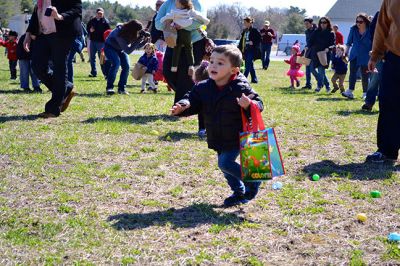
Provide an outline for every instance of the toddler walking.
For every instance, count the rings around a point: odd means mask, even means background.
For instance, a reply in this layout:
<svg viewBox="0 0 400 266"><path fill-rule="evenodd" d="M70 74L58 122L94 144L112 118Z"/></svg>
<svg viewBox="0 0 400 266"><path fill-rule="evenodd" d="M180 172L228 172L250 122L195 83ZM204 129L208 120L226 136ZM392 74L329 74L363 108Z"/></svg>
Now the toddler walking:
<svg viewBox="0 0 400 266"><path fill-rule="evenodd" d="M300 85L300 81L298 78L304 76L304 72L300 70L300 69L302 65L298 63L297 62L297 57L300 56L300 47L297 45L293 45L291 49L291 56L289 60L284 60L286 63L290 65L290 68L287 74L290 78L291 86L289 87L293 89L296 87L294 86L299 87Z"/></svg>
<svg viewBox="0 0 400 266"><path fill-rule="evenodd" d="M141 91L139 92L143 93L145 92L146 84L146 82L148 82L150 86L147 90L157 93L157 87L154 82L154 75L156 72L158 68L158 60L155 54L156 48L154 44L152 43L147 43L144 47L145 53L140 57L138 62L146 67L146 69L145 73L142 78Z"/></svg>
<svg viewBox="0 0 400 266"><path fill-rule="evenodd" d="M348 68L348 62L345 55L345 47L342 45L337 45L336 48L336 52L332 57L332 69L334 69L334 75L333 75L331 80L334 88L331 92L331 93L335 93L339 88L342 93L345 91L344 87L344 83ZM339 84L336 82L339 81Z"/></svg>
<svg viewBox="0 0 400 266"><path fill-rule="evenodd" d="M184 28L191 26L194 20L198 21L203 24L206 25L211 21L205 17L200 13L194 10L192 0L176 0L176 10L173 10L162 18L159 20L163 23L170 23L179 26L177 32L177 37L176 44L173 50L171 72L178 72L178 63L180 58L181 50L184 49L187 62L189 66L188 71L188 75L193 76L194 70L194 62L193 47L191 39L191 31Z"/></svg>
<svg viewBox="0 0 400 266"><path fill-rule="evenodd" d="M14 31L10 31L8 35L8 40L6 41L0 40L0 46L3 46L7 48L7 57L9 61L10 77L11 80L16 80L17 78L17 71L16 69L18 60L17 57L17 43L18 33Z"/></svg>

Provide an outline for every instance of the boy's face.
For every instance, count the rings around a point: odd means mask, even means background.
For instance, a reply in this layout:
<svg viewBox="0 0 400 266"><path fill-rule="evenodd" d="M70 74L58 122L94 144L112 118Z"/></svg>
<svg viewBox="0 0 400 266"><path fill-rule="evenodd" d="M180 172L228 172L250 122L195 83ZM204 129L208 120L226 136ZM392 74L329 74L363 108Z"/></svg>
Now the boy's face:
<svg viewBox="0 0 400 266"><path fill-rule="evenodd" d="M208 71L209 75L210 78L217 82L225 80L230 78L232 74L236 74L238 72L238 68L233 66L232 65L228 57L223 54L213 52L210 58L210 63L208 67Z"/></svg>
<svg viewBox="0 0 400 266"><path fill-rule="evenodd" d="M148 55L151 55L153 53L153 49L149 46L148 45L145 49L145 53Z"/></svg>
<svg viewBox="0 0 400 266"><path fill-rule="evenodd" d="M16 37L14 36L10 36L7 38L11 41L15 41L16 39Z"/></svg>

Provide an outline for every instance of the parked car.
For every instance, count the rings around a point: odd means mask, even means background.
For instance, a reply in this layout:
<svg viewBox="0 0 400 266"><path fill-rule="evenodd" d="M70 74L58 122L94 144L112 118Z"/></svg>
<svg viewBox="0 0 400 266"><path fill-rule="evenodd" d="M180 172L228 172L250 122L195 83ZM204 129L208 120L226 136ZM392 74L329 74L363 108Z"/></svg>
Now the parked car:
<svg viewBox="0 0 400 266"><path fill-rule="evenodd" d="M296 41L298 41L301 50L304 49L304 48L306 44L306 39L305 34L283 34L281 38L278 43L277 52L277 53L280 51L284 52L286 55L290 55L291 49L291 48Z"/></svg>
<svg viewBox="0 0 400 266"><path fill-rule="evenodd" d="M232 44L237 45L239 44L239 40L235 40L223 39L215 39L212 41L216 44L214 45L221 45Z"/></svg>

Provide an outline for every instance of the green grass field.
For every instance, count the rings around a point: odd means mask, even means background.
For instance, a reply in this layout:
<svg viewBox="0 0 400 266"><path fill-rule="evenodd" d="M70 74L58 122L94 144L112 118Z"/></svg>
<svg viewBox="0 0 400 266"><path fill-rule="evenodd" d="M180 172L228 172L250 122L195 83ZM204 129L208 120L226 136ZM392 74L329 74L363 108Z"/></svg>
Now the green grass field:
<svg viewBox="0 0 400 266"><path fill-rule="evenodd" d="M357 83L356 100L348 100L337 94L315 93L310 90L290 90L286 63L273 61L269 71L261 70L257 61L257 73L261 82L253 87L262 95L266 108L262 115L266 124L275 127L288 174L278 180L283 183L283 190L271 190L272 181L264 183L257 198L247 205L226 209L221 207L224 198L231 193L216 163L216 154L207 148L206 142L197 139L197 117L178 119L168 115L174 96L161 84L158 94L139 94L140 83L129 78L128 95L106 96L104 78L88 79L89 64L80 62L75 65L77 96L73 100L68 110L56 119L37 119L36 114L41 113L50 94L46 89L44 94L24 94L19 88L19 83L9 82L8 61L2 55L0 69L0 252L0 264L5 265L103 265L107 264L172 265L400 265L400 249L398 244L387 242L387 234L400 230L399 166L364 164L365 156L376 149L377 106L372 113L361 112L361 85ZM357 222L357 213L365 213L369 219L364 223ZM382 198L370 198L370 190L382 191ZM322 178L315 183L308 177L317 172Z"/></svg>

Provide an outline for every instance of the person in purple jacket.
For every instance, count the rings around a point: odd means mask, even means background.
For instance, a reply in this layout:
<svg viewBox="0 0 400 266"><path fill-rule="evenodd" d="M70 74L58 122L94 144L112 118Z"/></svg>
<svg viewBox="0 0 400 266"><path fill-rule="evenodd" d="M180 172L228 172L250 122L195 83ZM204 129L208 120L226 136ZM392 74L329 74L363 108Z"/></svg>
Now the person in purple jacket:
<svg viewBox="0 0 400 266"><path fill-rule="evenodd" d="M114 95L114 83L120 65L122 69L118 86L118 94L128 94L125 89L129 73L130 64L128 54L132 53L136 49L138 49L145 45L148 39L142 30L143 26L139 21L135 20L130 21L118 26L113 30L106 40L104 49L105 55L111 62L111 67L108 74L106 91L107 95Z"/></svg>
<svg viewBox="0 0 400 266"><path fill-rule="evenodd" d="M157 93L157 88L154 82L154 75L158 68L158 60L155 54L156 46L152 43L148 43L144 46L145 52L139 59L138 62L139 63L145 66L146 66L146 71L142 78L141 90L140 92L144 94L145 90L146 83L148 80L149 86L150 84L149 91L154 91L152 92Z"/></svg>

